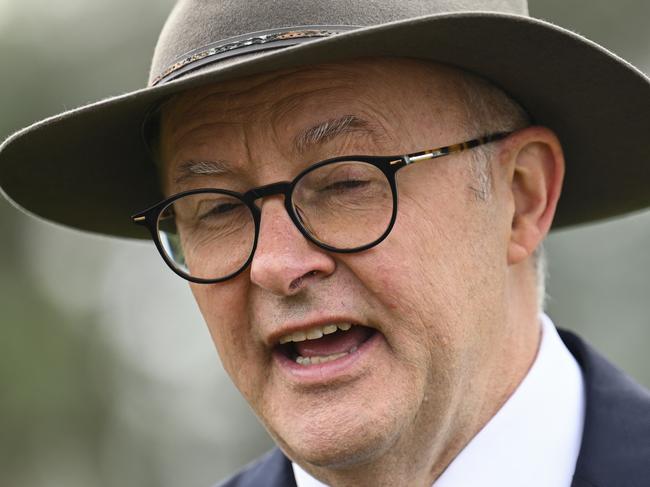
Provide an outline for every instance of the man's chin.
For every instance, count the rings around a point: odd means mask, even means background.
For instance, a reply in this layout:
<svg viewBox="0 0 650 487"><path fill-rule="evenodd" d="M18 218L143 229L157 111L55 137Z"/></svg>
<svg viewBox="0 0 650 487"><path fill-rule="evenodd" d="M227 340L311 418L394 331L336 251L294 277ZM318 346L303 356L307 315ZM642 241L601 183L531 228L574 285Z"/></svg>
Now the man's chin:
<svg viewBox="0 0 650 487"><path fill-rule="evenodd" d="M360 351L360 358L332 383L315 383L289 379L279 368L273 368L273 373L260 403L261 409L258 414L277 443L290 458L303 465L332 469L345 469L369 463L382 458L397 442L417 416L422 402L422 382L398 362L380 334L376 333L374 343L369 343L367 352Z"/></svg>
<svg viewBox="0 0 650 487"><path fill-rule="evenodd" d="M301 431L296 429L286 433L281 438L275 437L276 441L289 458L303 466L308 465L319 468L335 470L344 470L368 464L381 458L397 440L397 432L390 434L394 428L382 428L382 424L375 423L368 426L344 424L332 424L318 428L312 426Z"/></svg>

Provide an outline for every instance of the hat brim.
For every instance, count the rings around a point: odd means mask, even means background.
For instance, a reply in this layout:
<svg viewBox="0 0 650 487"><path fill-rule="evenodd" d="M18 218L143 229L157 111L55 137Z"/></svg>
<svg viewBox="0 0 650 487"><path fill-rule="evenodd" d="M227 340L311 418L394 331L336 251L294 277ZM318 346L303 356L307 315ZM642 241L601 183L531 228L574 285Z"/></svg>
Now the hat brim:
<svg viewBox="0 0 650 487"><path fill-rule="evenodd" d="M567 163L565 183L553 227L559 228L616 216L650 206L650 80L640 71L597 44L562 28L534 18L485 12L470 12L422 17L360 29L319 40L209 66L164 85L144 89L105 100L43 120L11 136L0 147L0 185L6 196L22 209L46 219L83 230L124 237L147 238L146 232L132 223L129 216L162 199L155 167L148 155L141 136L142 121L149 108L169 96L197 86L275 70L369 56L413 57L448 64L477 74L492 81L520 103L537 123L554 129L563 144Z"/></svg>

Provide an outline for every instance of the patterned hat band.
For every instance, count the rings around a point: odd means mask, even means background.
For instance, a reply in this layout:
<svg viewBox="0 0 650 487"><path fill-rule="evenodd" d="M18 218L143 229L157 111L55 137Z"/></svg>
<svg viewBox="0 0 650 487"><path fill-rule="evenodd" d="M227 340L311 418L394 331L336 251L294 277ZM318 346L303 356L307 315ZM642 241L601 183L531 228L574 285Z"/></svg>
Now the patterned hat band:
<svg viewBox="0 0 650 487"><path fill-rule="evenodd" d="M216 61L234 57L249 53L292 46L318 38L324 38L359 28L358 26L301 26L288 29L276 29L257 32L231 38L204 46L185 54L152 80L150 86L166 83L198 68Z"/></svg>

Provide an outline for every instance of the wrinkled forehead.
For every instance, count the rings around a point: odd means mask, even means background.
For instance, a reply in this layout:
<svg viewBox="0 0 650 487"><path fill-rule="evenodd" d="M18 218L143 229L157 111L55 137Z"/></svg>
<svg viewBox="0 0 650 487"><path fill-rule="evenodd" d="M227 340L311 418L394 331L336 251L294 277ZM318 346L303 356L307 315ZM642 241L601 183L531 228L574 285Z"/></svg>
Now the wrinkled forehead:
<svg viewBox="0 0 650 487"><path fill-rule="evenodd" d="M457 69L425 61L390 58L370 58L269 73L205 86L184 92L168 101L162 109L163 137L173 137L173 131L165 129L196 125L202 118L219 116L231 121L243 119L258 120L260 116L271 118L278 123L283 117L294 118L299 113L317 118L326 115L331 104L345 104L351 101L357 101L368 109L380 112L391 109L397 99L401 105L421 106L425 101L431 109L452 111L459 106L456 85L459 78L472 76Z"/></svg>
<svg viewBox="0 0 650 487"><path fill-rule="evenodd" d="M263 132L276 144L291 150L300 150L300 144L296 144L297 135L330 123L339 124L342 132L365 128L367 133L383 138L403 138L403 131L412 130L405 121L417 120L419 124L438 125L452 131L464 114L462 101L457 89L459 80L470 75L449 67L417 60L372 58L270 73L209 85L185 92L169 100L161 109L160 149L166 174L189 155L201 157L201 146L205 155L217 144L223 155L241 150L263 139Z"/></svg>

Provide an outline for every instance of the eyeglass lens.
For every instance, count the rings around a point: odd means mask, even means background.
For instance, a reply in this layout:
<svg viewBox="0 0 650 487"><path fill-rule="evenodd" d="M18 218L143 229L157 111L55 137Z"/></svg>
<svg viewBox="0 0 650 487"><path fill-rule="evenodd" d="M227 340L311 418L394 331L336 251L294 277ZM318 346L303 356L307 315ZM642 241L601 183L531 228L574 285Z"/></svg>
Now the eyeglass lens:
<svg viewBox="0 0 650 487"><path fill-rule="evenodd" d="M393 212L393 195L389 181L382 171L374 165L360 161L340 161L318 167L304 174L295 184L291 198L291 207L297 220L314 241L341 251L356 249L372 243L381 238L390 225ZM161 212L158 221L158 234L165 253L171 263L180 271L192 277L202 279L220 279L239 271L247 262L254 248L256 225L251 209L243 200L231 195L209 191L187 195L174 201Z"/></svg>

